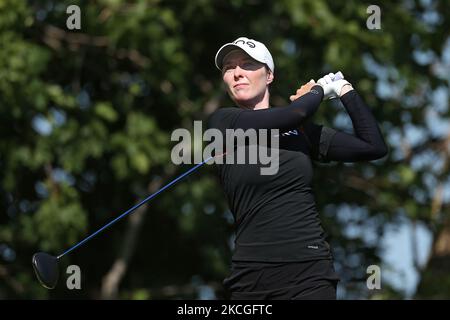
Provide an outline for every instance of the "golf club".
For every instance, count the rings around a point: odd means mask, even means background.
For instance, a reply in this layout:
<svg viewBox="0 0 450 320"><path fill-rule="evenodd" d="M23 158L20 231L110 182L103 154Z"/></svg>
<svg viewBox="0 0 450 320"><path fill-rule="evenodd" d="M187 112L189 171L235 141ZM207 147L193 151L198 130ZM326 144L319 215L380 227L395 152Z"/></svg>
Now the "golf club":
<svg viewBox="0 0 450 320"><path fill-rule="evenodd" d="M46 253L42 252L35 253L32 258L32 264L37 277L40 283L47 289L55 289L59 275L58 260L86 242L116 222L129 214L159 194L203 165L213 158L215 157L212 156L190 169L173 180L157 191L152 194L142 201L131 208L87 237L56 257ZM222 156L227 153L224 153L219 156Z"/></svg>

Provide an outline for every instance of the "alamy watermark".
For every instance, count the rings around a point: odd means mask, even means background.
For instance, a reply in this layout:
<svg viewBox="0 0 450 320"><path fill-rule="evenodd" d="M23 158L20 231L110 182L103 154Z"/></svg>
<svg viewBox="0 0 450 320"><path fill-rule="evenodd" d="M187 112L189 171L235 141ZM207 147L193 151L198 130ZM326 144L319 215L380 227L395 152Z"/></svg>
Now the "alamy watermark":
<svg viewBox="0 0 450 320"><path fill-rule="evenodd" d="M75 5L71 5L67 7L66 12L66 13L71 15L66 19L66 27L70 30L76 29L79 30L81 29L81 10L79 6Z"/></svg>
<svg viewBox="0 0 450 320"><path fill-rule="evenodd" d="M77 265L71 265L67 267L66 273L69 274L69 275L66 281L66 287L70 290L76 289L79 290L81 289L81 270L79 266Z"/></svg>
<svg viewBox="0 0 450 320"><path fill-rule="evenodd" d="M172 162L177 165L182 164L198 164L212 157L211 161L205 162L209 164L259 164L267 167L261 167L260 170L261 175L273 175L277 173L279 168L279 129L249 129L245 130L241 129L226 129L225 134L218 129L212 128L202 131L202 121L194 121L194 139L192 139L191 133L187 129L181 128L172 131L171 140L180 142L172 148L171 157ZM210 143L202 150L199 141Z"/></svg>
<svg viewBox="0 0 450 320"><path fill-rule="evenodd" d="M369 30L380 29L381 29L381 10L379 6L377 5L371 5L367 7L366 13L371 15L367 18L366 23L366 25Z"/></svg>
<svg viewBox="0 0 450 320"><path fill-rule="evenodd" d="M368 289L371 290L377 289L381 289L381 270L379 266L377 265L371 265L367 267L366 273L371 275L367 278L366 284Z"/></svg>

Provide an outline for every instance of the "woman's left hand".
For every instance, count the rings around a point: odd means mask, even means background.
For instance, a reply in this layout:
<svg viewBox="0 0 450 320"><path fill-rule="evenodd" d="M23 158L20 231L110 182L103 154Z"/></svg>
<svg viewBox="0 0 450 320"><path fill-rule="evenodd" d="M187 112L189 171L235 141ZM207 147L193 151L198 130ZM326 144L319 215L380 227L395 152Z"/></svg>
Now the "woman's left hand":
<svg viewBox="0 0 450 320"><path fill-rule="evenodd" d="M316 82L312 79L307 83L303 85L298 89L297 88L296 94L290 96L290 101L293 101L297 99L310 91L312 87L316 85Z"/></svg>

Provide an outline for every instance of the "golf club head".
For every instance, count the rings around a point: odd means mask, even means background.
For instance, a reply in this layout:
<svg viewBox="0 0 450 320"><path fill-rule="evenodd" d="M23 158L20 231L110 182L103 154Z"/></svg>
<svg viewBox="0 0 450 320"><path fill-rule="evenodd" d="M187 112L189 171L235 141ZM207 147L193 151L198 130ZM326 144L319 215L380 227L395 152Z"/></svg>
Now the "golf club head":
<svg viewBox="0 0 450 320"><path fill-rule="evenodd" d="M32 264L37 277L39 281L45 288L50 289L54 289L57 283L59 275L58 262L57 258L46 253L40 252L34 254L32 258Z"/></svg>

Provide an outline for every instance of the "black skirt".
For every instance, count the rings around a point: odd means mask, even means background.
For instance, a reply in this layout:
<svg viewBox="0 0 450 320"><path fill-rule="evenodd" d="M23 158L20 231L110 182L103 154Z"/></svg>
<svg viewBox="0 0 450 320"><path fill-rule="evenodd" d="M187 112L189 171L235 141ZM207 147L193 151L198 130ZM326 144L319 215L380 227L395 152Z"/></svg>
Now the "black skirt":
<svg viewBox="0 0 450 320"><path fill-rule="evenodd" d="M233 262L230 276L223 281L225 287L231 294L231 300L295 300L302 299L325 300L336 300L336 289L339 278L335 271L332 260L313 260L315 261L280 263L254 262Z"/></svg>

